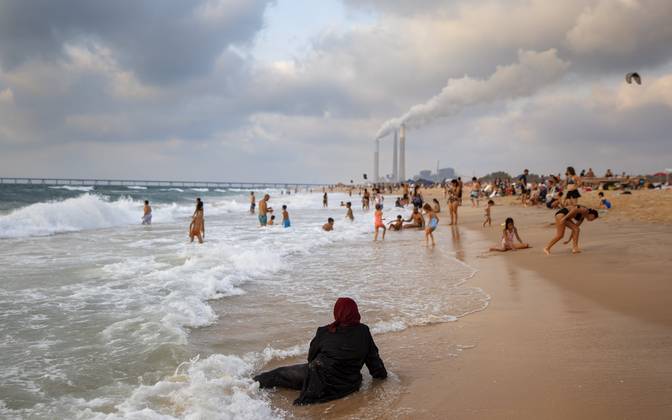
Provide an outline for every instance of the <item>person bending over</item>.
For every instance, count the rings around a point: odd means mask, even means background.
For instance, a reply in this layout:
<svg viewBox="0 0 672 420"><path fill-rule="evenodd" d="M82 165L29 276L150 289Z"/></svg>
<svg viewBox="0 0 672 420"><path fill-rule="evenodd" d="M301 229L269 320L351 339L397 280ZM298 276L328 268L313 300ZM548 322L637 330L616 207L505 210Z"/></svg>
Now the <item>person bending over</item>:
<svg viewBox="0 0 672 420"><path fill-rule="evenodd" d="M341 398L359 390L362 382L361 368L366 365L372 377L376 379L385 379L388 375L368 327L360 322L360 315L355 301L346 297L341 297L336 302L334 309L334 322L326 326L319 327L310 344L308 356L308 363L282 367L256 375L253 379L259 383L261 388L283 387L302 391L294 401L294 405L302 405L325 402Z"/></svg>

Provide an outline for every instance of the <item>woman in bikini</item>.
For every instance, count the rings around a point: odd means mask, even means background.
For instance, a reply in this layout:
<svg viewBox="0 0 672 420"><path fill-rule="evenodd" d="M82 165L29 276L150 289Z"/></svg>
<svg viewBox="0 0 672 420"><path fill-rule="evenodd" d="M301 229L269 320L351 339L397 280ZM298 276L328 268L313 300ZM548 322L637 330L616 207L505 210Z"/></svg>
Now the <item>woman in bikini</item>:
<svg viewBox="0 0 672 420"><path fill-rule="evenodd" d="M195 236L198 238L199 243L203 243L204 218L203 211L203 202L198 200L197 206L192 219L189 229L190 242L193 242Z"/></svg>
<svg viewBox="0 0 672 420"><path fill-rule="evenodd" d="M598 213L596 210L581 206L574 206L571 210L565 207L560 209L555 213L556 235L543 250L548 256L552 247L560 240L564 237L566 228L569 228L572 232L570 239L563 243L573 241L572 252L577 253L581 252L578 243L579 239L580 227L584 220L592 221L598 218Z"/></svg>
<svg viewBox="0 0 672 420"><path fill-rule="evenodd" d="M578 200L581 196L578 190L581 184L581 179L576 173L573 167L567 167L566 176L566 204L570 206L578 205Z"/></svg>
<svg viewBox="0 0 672 420"><path fill-rule="evenodd" d="M448 191L448 206L451 220L449 225L457 225L458 221L458 208L460 203L459 194L459 184L457 180L453 179L451 182L451 185Z"/></svg>

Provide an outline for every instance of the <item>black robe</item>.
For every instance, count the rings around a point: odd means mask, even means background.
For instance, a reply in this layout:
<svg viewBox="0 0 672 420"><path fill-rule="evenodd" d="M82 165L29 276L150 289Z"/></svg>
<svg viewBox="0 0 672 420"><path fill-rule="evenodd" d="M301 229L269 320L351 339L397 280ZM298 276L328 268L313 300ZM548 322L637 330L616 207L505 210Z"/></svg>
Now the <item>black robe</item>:
<svg viewBox="0 0 672 420"><path fill-rule="evenodd" d="M263 389L278 386L301 390L300 396L293 403L299 405L324 402L340 398L359 390L362 381L361 368L365 364L373 378L382 379L386 378L387 373L379 354L368 327L362 323L354 326L340 327L333 333L328 330L328 326L320 327L310 344L307 364L296 365L278 368L255 377Z"/></svg>

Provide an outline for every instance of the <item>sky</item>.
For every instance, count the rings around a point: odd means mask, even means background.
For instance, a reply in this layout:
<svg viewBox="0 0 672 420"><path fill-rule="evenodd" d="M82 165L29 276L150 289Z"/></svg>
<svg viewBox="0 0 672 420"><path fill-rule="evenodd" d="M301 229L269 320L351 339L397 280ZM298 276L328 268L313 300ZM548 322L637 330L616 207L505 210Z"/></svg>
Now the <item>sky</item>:
<svg viewBox="0 0 672 420"><path fill-rule="evenodd" d="M391 173L392 133L403 122L407 128L407 176L438 166L452 167L463 176L483 175L500 169L518 175L525 167L536 173L563 173L566 166L603 172L653 173L672 167L672 4L669 0L371 0L116 0L0 0L0 176L279 182L348 182L372 173L375 138L381 136L381 174ZM642 75L643 85L626 84L624 74L635 71Z"/></svg>

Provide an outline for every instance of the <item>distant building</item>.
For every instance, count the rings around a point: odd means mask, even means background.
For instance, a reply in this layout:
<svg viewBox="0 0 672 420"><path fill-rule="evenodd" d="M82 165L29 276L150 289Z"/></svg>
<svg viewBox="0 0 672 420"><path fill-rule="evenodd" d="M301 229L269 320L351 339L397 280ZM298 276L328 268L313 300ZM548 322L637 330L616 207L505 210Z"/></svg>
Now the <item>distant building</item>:
<svg viewBox="0 0 672 420"><path fill-rule="evenodd" d="M454 168L443 168L439 169L437 174L433 174L431 170L421 170L418 175L417 175L412 178L416 180L421 179L428 180L436 182L441 182L447 179L452 179L456 178L456 174Z"/></svg>

